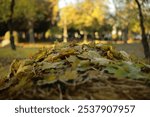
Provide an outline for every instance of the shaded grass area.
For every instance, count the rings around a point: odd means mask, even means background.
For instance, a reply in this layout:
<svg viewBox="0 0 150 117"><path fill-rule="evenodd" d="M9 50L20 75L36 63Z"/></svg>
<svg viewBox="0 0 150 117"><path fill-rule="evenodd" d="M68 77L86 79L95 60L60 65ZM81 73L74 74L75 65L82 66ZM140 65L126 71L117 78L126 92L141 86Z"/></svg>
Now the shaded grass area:
<svg viewBox="0 0 150 117"><path fill-rule="evenodd" d="M116 44L112 45L118 50L122 50L125 51L130 54L130 55L135 56L139 58L144 58L144 52L143 47L141 43L134 43L130 44Z"/></svg>
<svg viewBox="0 0 150 117"><path fill-rule="evenodd" d="M9 67L11 63L14 59L21 59L26 58L30 56L35 53L38 49L36 48L22 48L18 47L16 51L11 50L11 48L7 47L5 48L0 48L0 77L3 77L7 75L9 71Z"/></svg>
<svg viewBox="0 0 150 117"><path fill-rule="evenodd" d="M6 58L4 57L15 58L25 58L31 55L37 51L39 49L35 48L22 48L18 47L16 51L14 51L7 47L8 48L0 48L0 58L4 58L2 57Z"/></svg>

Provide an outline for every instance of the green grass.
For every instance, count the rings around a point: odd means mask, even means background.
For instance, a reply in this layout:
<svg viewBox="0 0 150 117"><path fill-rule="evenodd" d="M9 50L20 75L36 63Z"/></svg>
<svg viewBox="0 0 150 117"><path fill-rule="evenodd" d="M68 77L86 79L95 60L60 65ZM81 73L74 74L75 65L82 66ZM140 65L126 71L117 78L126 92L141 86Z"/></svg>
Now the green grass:
<svg viewBox="0 0 150 117"><path fill-rule="evenodd" d="M38 49L36 48L18 48L16 49L18 50L14 51L9 48L0 48L0 58L6 58L4 57L8 58L6 57L13 58L25 58L35 53L35 51L36 53Z"/></svg>
<svg viewBox="0 0 150 117"><path fill-rule="evenodd" d="M20 58L27 58L36 52L37 52L38 49L36 48L20 48L18 47L16 51L10 50L12 49L7 47L5 48L0 48L0 78L2 78L8 75L9 71L9 67L11 63L14 59L18 58L22 59Z"/></svg>

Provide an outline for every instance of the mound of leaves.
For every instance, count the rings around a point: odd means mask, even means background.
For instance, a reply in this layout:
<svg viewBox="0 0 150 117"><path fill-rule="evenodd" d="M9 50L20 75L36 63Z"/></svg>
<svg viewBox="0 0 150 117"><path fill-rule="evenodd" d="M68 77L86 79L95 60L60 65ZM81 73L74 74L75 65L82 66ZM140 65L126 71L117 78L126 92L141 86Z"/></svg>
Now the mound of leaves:
<svg viewBox="0 0 150 117"><path fill-rule="evenodd" d="M111 46L92 43L87 45L80 45L72 43L68 44L56 44L55 47L48 49L42 49L31 57L23 60L14 60L10 67L10 72L7 78L0 79L0 99L150 99L150 65L131 58L126 52L122 51L117 51Z"/></svg>

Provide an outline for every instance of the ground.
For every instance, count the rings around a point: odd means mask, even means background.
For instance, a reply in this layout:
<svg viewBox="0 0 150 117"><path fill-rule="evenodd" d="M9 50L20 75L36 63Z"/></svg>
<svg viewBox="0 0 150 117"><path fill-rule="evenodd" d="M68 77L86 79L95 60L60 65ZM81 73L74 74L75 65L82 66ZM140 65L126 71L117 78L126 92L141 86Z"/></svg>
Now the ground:
<svg viewBox="0 0 150 117"><path fill-rule="evenodd" d="M83 85L80 85L75 88L71 86L66 86L67 90L65 91L68 92L64 94L60 90L59 84L55 85L51 85L57 90L54 90L44 89L44 93L43 95L48 95L47 91L50 91L53 96L53 98L51 95L51 99L150 99L150 95L149 81L142 80L122 79L117 79L111 76L111 75L104 78L103 76L98 80L94 79L90 80ZM21 59L29 57L36 52L37 52L38 48L20 48L22 47L17 48L17 51L13 51L9 48L7 47L5 48L0 48L0 77L2 78L8 74L11 62L15 59L17 58ZM114 44L113 46L118 50L123 50L127 52L133 56L135 56L141 59L145 58L144 57L142 45L140 43L136 43L134 44ZM38 99L46 99L46 98L42 96L43 90L39 89L37 91L41 93L41 95L39 95ZM28 99L30 99L30 96L28 96ZM62 94L58 94L61 92Z"/></svg>

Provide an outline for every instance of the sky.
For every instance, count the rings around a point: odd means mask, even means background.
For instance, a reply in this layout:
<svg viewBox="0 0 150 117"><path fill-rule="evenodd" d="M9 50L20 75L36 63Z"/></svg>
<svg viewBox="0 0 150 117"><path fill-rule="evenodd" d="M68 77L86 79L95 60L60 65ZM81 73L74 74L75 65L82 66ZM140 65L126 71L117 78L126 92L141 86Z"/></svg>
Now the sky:
<svg viewBox="0 0 150 117"><path fill-rule="evenodd" d="M59 0L59 8L61 8L69 4L74 4L78 1L76 0Z"/></svg>
<svg viewBox="0 0 150 117"><path fill-rule="evenodd" d="M78 1L82 1L80 0L59 0L59 8L62 8L69 4L74 4ZM109 6L110 10L111 13L112 11L112 14L115 10L112 0L109 0L109 2L110 2L108 6Z"/></svg>

